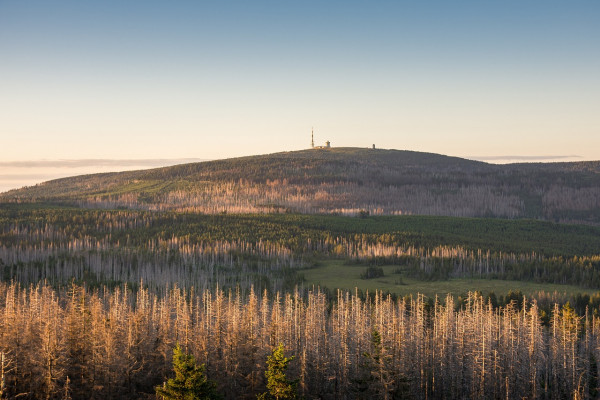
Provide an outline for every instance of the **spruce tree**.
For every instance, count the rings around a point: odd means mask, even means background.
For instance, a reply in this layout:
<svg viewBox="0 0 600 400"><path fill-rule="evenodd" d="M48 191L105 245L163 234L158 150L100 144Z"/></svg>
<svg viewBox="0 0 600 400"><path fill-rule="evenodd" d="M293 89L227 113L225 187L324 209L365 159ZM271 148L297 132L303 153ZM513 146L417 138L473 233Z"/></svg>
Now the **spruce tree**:
<svg viewBox="0 0 600 400"><path fill-rule="evenodd" d="M156 394L160 396L164 399L175 400L218 399L222 398L216 390L216 386L214 382L208 380L205 375L205 368L204 364L197 366L194 357L183 352L179 344L177 344L173 351L173 367L175 374L175 378L169 380L161 386L155 387Z"/></svg>
<svg viewBox="0 0 600 400"><path fill-rule="evenodd" d="M287 365L296 357L294 356L287 358L284 354L284 346L280 343L277 348L275 348L267 360L267 370L264 372L267 379L267 385L268 391L258 396L258 400L268 400L273 399L280 400L297 399L297 388L298 380L289 380L286 376Z"/></svg>
<svg viewBox="0 0 600 400"><path fill-rule="evenodd" d="M403 396L401 392L404 388L396 384L401 382L396 382L390 370L391 357L386 353L382 343L381 333L374 327L371 332L371 352L367 352L363 353L363 363L361 363L361 376L353 381L354 385L352 389L359 399L365 399L376 398L387 399L392 397L392 393L396 391L398 395Z"/></svg>

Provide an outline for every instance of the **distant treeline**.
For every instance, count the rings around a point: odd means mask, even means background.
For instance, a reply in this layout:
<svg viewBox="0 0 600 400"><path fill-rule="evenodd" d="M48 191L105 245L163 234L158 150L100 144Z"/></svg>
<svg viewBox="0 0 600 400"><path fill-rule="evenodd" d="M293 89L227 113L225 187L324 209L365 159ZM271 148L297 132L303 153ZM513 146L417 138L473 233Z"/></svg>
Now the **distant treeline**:
<svg viewBox="0 0 600 400"><path fill-rule="evenodd" d="M350 217L288 214L238 215L205 215L189 213L93 210L11 205L0 210L0 265L3 281L17 280L25 285L45 280L52 284L65 284L72 279L92 285L136 284L142 280L153 288L180 282L186 286L207 289L215 286L283 290L302 284L300 270L311 267L326 258L338 258L365 264L396 264L401 271L418 279L437 280L458 277L480 277L578 285L590 288L600 288L600 227L561 225L538 221L405 216L357 218Z"/></svg>

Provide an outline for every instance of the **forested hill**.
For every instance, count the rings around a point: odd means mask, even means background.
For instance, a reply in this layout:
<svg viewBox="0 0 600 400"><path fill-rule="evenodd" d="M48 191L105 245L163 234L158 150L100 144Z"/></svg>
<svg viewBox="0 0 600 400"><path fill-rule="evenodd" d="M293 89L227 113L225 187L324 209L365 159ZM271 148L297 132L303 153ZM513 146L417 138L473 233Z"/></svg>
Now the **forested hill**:
<svg viewBox="0 0 600 400"><path fill-rule="evenodd" d="M38 185L0 194L0 201L42 201L63 202L88 207L120 207L154 210L176 210L209 213L232 212L246 213L259 212L284 212L358 214L363 210L373 214L419 214L461 216L488 216L510 218L539 218L567 222L600 223L600 162L550 163L497 165L434 154L408 151L354 148L332 148L304 150L180 165L156 169L80 176L49 181Z"/></svg>

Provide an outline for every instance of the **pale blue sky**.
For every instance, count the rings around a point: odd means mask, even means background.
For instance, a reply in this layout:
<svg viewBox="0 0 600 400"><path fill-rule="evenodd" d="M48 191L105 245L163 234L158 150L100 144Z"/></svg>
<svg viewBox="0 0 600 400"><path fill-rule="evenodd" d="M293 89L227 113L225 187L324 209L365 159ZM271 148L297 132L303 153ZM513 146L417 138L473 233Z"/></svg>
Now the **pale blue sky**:
<svg viewBox="0 0 600 400"><path fill-rule="evenodd" d="M313 125L317 142L331 141L334 146L368 146L425 151L466 157L578 155L582 159L600 159L600 1L586 1L258 1L54 1L0 0L0 135L4 161L50 159L220 158L308 148Z"/></svg>

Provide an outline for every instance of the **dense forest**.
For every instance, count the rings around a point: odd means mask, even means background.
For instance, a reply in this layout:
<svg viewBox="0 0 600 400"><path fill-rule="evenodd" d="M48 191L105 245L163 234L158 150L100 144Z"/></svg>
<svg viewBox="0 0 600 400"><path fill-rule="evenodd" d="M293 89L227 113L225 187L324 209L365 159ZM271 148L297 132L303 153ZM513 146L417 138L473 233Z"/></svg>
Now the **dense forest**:
<svg viewBox="0 0 600 400"><path fill-rule="evenodd" d="M470 217L539 218L561 222L600 223L600 163L594 162L496 165L434 154L392 150L347 148L298 151L189 164L149 170L90 175L61 179L1 194L0 201L53 201L89 207L106 208L122 207L141 210L171 210L210 213L239 213L292 212L354 215L364 211L374 215L440 215Z"/></svg>
<svg viewBox="0 0 600 400"><path fill-rule="evenodd" d="M293 358L286 373L296 381L298 394L306 398L335 398L386 399L398 398L435 399L475 398L483 399L528 398L536 399L597 398L599 381L597 361L600 357L600 319L587 313L579 317L569 306L554 306L547 318L543 318L537 304L524 299L496 308L476 294L472 294L459 306L452 297L428 303L420 296L397 300L377 294L363 298L347 292L339 292L332 301L317 289L303 296L296 291L283 294L251 291L244 297L236 291L200 291L171 288L161 297L141 287L134 295L126 288L101 288L94 290L74 285L55 290L43 284L27 288L0 283L0 339L2 396L13 398L154 398L154 389L171 375L171 351L177 343L204 365L207 376L226 399L253 398L266 390L265 372L267 357L280 343Z"/></svg>

